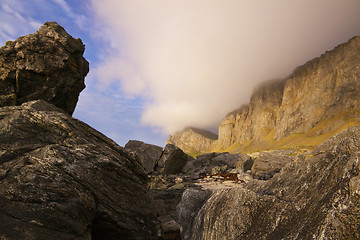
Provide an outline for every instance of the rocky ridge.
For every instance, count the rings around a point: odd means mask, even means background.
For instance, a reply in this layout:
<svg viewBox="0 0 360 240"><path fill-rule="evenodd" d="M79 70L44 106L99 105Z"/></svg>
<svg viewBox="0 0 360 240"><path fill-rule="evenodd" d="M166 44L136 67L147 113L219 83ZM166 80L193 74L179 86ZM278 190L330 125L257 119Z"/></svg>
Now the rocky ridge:
<svg viewBox="0 0 360 240"><path fill-rule="evenodd" d="M360 125L360 80L360 37L354 37L346 43L342 44L331 50L299 67L286 79L279 81L267 82L255 90L248 105L243 106L227 115L219 125L219 136L217 140L212 139L203 139L198 143L194 140L198 137L188 134L186 139L173 136L169 137L174 145L178 146L188 153L193 153L193 149L199 149L201 153L214 151L251 152L268 149L299 147L313 148L335 134L351 126ZM211 148L200 147L207 141L211 141ZM184 132L179 132L174 136L182 136Z"/></svg>

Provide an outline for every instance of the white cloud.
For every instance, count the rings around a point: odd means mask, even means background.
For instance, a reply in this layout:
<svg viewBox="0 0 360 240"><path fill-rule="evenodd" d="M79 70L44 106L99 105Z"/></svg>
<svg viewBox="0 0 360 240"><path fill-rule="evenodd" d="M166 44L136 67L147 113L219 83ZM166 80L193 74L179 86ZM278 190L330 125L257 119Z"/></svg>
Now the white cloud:
<svg viewBox="0 0 360 240"><path fill-rule="evenodd" d="M98 80L109 84L120 83L126 93L137 94L147 99L142 119L143 123L158 126L168 133L190 125L199 127L210 128L219 123L226 113L249 101L252 90L260 82L271 79L285 77L296 67L330 49L360 32L360 2L355 0L298 0L294 1L282 0L240 0L236 1L210 0L156 0L152 1L132 0L91 0L97 19L107 31L102 32L111 42L112 49L103 51L112 51L111 61L105 61L95 70Z"/></svg>

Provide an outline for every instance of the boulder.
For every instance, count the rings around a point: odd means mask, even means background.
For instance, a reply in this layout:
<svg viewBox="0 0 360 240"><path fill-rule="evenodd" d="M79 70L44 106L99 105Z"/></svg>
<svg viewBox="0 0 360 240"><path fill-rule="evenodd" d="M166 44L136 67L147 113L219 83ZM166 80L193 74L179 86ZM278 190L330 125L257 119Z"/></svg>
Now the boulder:
<svg viewBox="0 0 360 240"><path fill-rule="evenodd" d="M176 209L178 216L178 220L181 226L180 229L181 235L183 240L188 240L192 239L193 233L196 234L193 230L195 219L197 215L201 216L201 214L198 214L203 205L211 195L211 190L201 190L189 188L183 194L180 202ZM199 223L201 224L201 219Z"/></svg>
<svg viewBox="0 0 360 240"><path fill-rule="evenodd" d="M250 156L243 154L231 154L227 152L222 153L218 153L212 152L214 153L210 153L197 156L196 159L189 160L185 165L182 172L186 174L193 175L194 177L198 177L202 175L217 174L215 173L222 172L230 171L236 168L238 172L244 172L250 169L253 162Z"/></svg>
<svg viewBox="0 0 360 240"><path fill-rule="evenodd" d="M280 172L280 171L286 164L290 163L295 159L293 158L295 157L286 155L286 151L284 152L281 150L277 150L275 151L267 152L263 152L259 154L259 156L255 158L252 166L251 169L253 173L255 178L263 180L267 180L274 176L275 174Z"/></svg>
<svg viewBox="0 0 360 240"><path fill-rule="evenodd" d="M35 33L21 37L14 41L10 41L4 46L0 48L0 106L15 106L29 101L42 99L62 109L69 114L72 114L78 100L79 93L85 88L84 79L89 70L89 65L83 56L85 48L81 40L72 38L61 26L54 22L47 22Z"/></svg>
<svg viewBox="0 0 360 240"><path fill-rule="evenodd" d="M163 150L161 147L155 145L149 144L147 144L143 142L134 140L130 140L125 146L125 149L132 153L136 155L139 160L147 173L151 173L154 169L156 164L160 158L161 155Z"/></svg>
<svg viewBox="0 0 360 240"><path fill-rule="evenodd" d="M309 155L291 163L282 168L281 172L266 182L254 180L243 187L215 190L211 196L205 203L197 214L190 233L182 237L189 236L192 240L201 239L205 240L212 239L305 239L360 239L360 220L359 216L360 208L359 182L360 170L360 127L351 127L335 136L319 146ZM187 223L192 221L180 222L182 227L188 227ZM191 206L186 208L191 210Z"/></svg>
<svg viewBox="0 0 360 240"><path fill-rule="evenodd" d="M188 160L192 158L191 157L183 152L182 150L174 145L170 144L167 144L164 149L163 153L160 158L156 167L156 170L163 174L167 175L168 174L175 174L180 173L183 168Z"/></svg>
<svg viewBox="0 0 360 240"><path fill-rule="evenodd" d="M16 240L25 239L33 240L66 239L157 239L159 231L158 222L154 213L152 213L153 205L147 187L147 176L140 164L130 156L125 150L103 135L82 122L72 117L58 108L42 100L25 103L19 106L0 107L0 239Z"/></svg>

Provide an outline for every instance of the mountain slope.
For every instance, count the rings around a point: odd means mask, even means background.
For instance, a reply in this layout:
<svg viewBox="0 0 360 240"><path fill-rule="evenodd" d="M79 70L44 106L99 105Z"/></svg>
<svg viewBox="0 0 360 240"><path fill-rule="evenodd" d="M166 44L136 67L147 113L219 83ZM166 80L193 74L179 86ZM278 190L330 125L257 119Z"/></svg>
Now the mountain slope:
<svg viewBox="0 0 360 240"><path fill-rule="evenodd" d="M274 82L267 82L255 90L248 104L228 114L220 124L218 141L212 143L213 148L207 151L250 152L267 149L300 147L313 148L335 134L350 126L360 125L360 37L357 36L318 57L297 68L289 77L283 80ZM178 142L173 143L181 148L183 143L178 138ZM193 141L192 149L197 149L198 142Z"/></svg>

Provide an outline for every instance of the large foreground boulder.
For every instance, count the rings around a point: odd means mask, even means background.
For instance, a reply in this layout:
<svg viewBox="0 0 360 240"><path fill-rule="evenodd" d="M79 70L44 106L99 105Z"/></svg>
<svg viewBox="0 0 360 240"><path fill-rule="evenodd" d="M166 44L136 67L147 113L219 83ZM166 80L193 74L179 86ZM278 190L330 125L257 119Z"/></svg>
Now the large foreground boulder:
<svg viewBox="0 0 360 240"><path fill-rule="evenodd" d="M23 36L12 42L10 40L6 45L0 48L0 106L11 106L20 105L25 102L41 99L53 104L70 114L72 114L77 103L79 94L85 87L84 78L87 74L89 70L89 65L83 56L85 48L81 40L72 38L61 26L54 22L46 22L36 33Z"/></svg>
<svg viewBox="0 0 360 240"><path fill-rule="evenodd" d="M152 211L152 201L148 194L147 185L147 176L138 162L130 157L124 150L112 141L82 122L71 117L66 113L42 100L38 100L17 106L5 107L0 108L0 239L15 240L26 239L30 240L67 239L156 239L158 233L157 220Z"/></svg>
<svg viewBox="0 0 360 240"><path fill-rule="evenodd" d="M187 228L186 224L182 223L184 232L182 234L192 240L201 239L234 239L355 239L360 239L360 127L352 127L335 136L316 148L311 155L298 159L282 168L281 172L266 182L257 180L252 181L243 187L215 190L211 196L198 212L192 228Z"/></svg>

